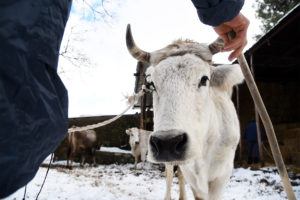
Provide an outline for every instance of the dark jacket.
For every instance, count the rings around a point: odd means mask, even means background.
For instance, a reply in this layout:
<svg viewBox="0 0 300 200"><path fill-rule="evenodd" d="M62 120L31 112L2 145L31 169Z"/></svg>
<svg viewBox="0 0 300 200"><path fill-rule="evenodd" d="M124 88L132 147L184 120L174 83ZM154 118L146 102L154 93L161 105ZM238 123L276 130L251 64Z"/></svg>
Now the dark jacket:
<svg viewBox="0 0 300 200"><path fill-rule="evenodd" d="M244 2L244 0L192 0L193 3L197 10L198 16L202 23L213 26L217 26L234 18L240 11L243 6Z"/></svg>
<svg viewBox="0 0 300 200"><path fill-rule="evenodd" d="M255 120L251 120L251 122L246 126L244 134L244 139L248 141L249 142L253 142L257 143L258 142L257 135L257 131L256 122ZM261 129L260 128L261 138L262 141L265 140L265 134L263 130Z"/></svg>
<svg viewBox="0 0 300 200"><path fill-rule="evenodd" d="M66 23L68 18L71 5L71 0L0 0L0 125L1 129L0 136L0 198L5 197L28 183L35 175L41 163L59 144L67 134L68 104L68 99L67 92L57 73L57 65L60 45Z"/></svg>

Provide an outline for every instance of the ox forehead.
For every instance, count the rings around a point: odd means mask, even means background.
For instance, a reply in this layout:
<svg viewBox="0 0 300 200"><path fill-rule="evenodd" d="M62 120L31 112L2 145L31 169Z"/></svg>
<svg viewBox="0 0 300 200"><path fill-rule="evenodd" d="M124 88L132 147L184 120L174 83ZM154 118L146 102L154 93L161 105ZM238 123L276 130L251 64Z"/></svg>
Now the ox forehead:
<svg viewBox="0 0 300 200"><path fill-rule="evenodd" d="M193 54L199 57L203 60L211 64L212 62L212 55L219 52L221 48L224 44L224 41L220 38L208 45L206 44L201 44L191 40L178 40L164 48L153 52L148 52L144 51L137 46L134 41L132 35L130 26L128 24L126 34L126 41L127 47L131 55L138 60L143 62L147 62L154 66L158 64L161 61L171 56L180 56L184 55L188 53Z"/></svg>
<svg viewBox="0 0 300 200"><path fill-rule="evenodd" d="M130 136L130 141L133 142L139 141L140 132L139 129L134 127L135 128L130 128L126 130L126 134Z"/></svg>
<svg viewBox="0 0 300 200"><path fill-rule="evenodd" d="M130 135L134 135L139 134L139 129L135 127L133 128L128 128L126 131L127 134Z"/></svg>
<svg viewBox="0 0 300 200"><path fill-rule="evenodd" d="M200 58L204 61L208 62L210 65L212 62L212 54L209 49L209 45L199 43L191 40L176 40L171 44L164 48L156 51L151 54L150 61L153 66L157 65L159 63L163 60L169 57L178 56L182 56L188 54L192 54Z"/></svg>
<svg viewBox="0 0 300 200"><path fill-rule="evenodd" d="M150 66L146 71L146 79L148 84L151 83L155 88L158 92L163 87L168 90L172 90L174 89L179 91L180 86L179 85L183 84L184 89L187 90L189 86L193 87L190 89L198 89L199 84L206 84L206 81L210 80L212 70L211 65L204 61L196 55L187 53L186 55L180 56L168 57L164 60L163 60L155 66ZM203 78L202 83L200 80Z"/></svg>

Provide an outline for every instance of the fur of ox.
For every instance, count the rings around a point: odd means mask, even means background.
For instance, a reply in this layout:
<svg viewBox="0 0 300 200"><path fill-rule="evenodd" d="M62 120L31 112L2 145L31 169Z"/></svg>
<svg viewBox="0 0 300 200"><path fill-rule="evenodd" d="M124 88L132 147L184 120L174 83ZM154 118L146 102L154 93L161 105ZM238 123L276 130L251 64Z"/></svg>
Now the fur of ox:
<svg viewBox="0 0 300 200"><path fill-rule="evenodd" d="M173 180L174 172L174 165L165 163L165 167L166 185L166 191L165 195L164 200L171 200L171 188ZM185 182L181 171L179 167L177 169L177 174L179 186L179 200L183 200L186 199L185 184Z"/></svg>
<svg viewBox="0 0 300 200"><path fill-rule="evenodd" d="M240 135L239 123L235 108L231 100L232 87L243 82L244 78L239 65L223 65L216 67L211 66L212 55L217 52L220 46L220 39L209 45L203 44L188 40L179 40L160 50L149 53L138 48L131 35L130 25L128 26L126 38L127 46L130 53L138 60L151 63L151 65L146 72L147 82L152 83L154 89L153 94L154 124L154 131L150 137L148 160L152 162L175 164L179 165L185 181L190 185L196 199L207 200L220 200L232 173L234 156Z"/></svg>
<svg viewBox="0 0 300 200"><path fill-rule="evenodd" d="M86 154L90 154L92 157L93 161L93 165L96 166L96 162L95 155L96 150L100 148L101 146L100 142L97 140L97 136L95 131L93 130L87 130L85 131L81 131L69 132L67 137L68 143L67 165L67 167L72 168L72 164L75 154L79 153L81 156L81 161L80 165L83 166L85 161L85 158ZM71 160L71 165L69 165L69 160Z"/></svg>
<svg viewBox="0 0 300 200"><path fill-rule="evenodd" d="M151 133L151 131L147 131L142 129L139 129L135 127L134 127L126 130L126 134L129 135L129 143L131 147L131 152L135 159L134 167L136 170L136 166L139 158L140 156L142 163L142 169L144 168L144 164L148 150L149 136Z"/></svg>

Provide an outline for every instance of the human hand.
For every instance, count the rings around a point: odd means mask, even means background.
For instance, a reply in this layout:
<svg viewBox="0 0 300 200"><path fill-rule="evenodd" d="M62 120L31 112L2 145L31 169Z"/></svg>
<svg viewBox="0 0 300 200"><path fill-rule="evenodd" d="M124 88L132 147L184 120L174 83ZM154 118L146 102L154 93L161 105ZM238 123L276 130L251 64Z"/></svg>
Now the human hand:
<svg viewBox="0 0 300 200"><path fill-rule="evenodd" d="M237 16L230 21L224 23L218 26L214 27L215 32L224 40L225 44L221 50L222 52L229 51L234 51L229 55L228 59L231 61L239 56L242 52L247 43L247 30L250 22L249 21L245 16L240 13ZM234 39L230 41L227 34L231 31L234 31L236 35Z"/></svg>

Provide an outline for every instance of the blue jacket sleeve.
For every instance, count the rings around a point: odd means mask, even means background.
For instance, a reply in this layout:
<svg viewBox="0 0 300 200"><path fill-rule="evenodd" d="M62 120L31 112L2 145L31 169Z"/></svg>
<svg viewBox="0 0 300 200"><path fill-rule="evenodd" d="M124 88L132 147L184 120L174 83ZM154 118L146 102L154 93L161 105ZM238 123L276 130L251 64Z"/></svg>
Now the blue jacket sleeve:
<svg viewBox="0 0 300 200"><path fill-rule="evenodd" d="M193 3L197 10L198 16L202 23L213 26L217 26L232 19L236 16L237 16L243 6L244 2L244 0L192 0Z"/></svg>
<svg viewBox="0 0 300 200"><path fill-rule="evenodd" d="M60 44L68 17L71 5L71 0L28 0L24 1L8 0L1 0L0 5L0 100L0 199L6 197L25 185L33 178L38 170L41 163L48 155L54 151L67 134L68 122L68 98L67 91L57 73L57 66Z"/></svg>

